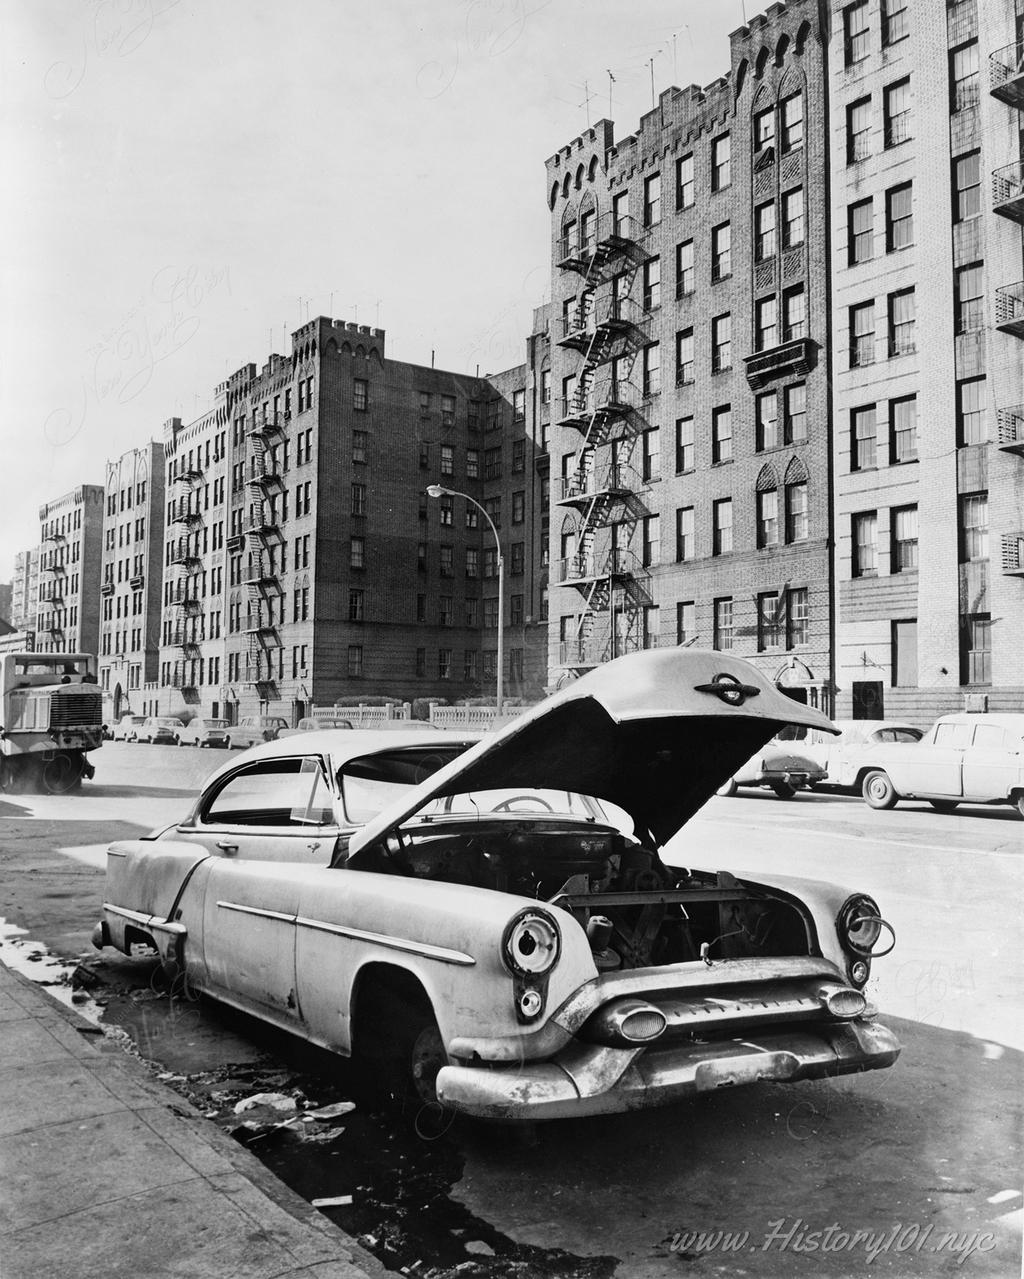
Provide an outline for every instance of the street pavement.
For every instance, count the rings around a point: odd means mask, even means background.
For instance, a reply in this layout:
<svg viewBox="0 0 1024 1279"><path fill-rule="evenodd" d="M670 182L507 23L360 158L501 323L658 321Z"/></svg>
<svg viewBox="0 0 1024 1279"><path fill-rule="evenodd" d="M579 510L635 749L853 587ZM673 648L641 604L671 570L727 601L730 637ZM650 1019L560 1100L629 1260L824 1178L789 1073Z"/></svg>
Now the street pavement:
<svg viewBox="0 0 1024 1279"><path fill-rule="evenodd" d="M276 1279L284 1276L314 1279L364 1279L385 1274L377 1262L264 1168L257 1159L202 1118L185 1100L153 1080L144 1066L34 984L0 963L0 1275L4 1279L80 1279L84 1275L131 1279L163 1275L194 1279Z"/></svg>

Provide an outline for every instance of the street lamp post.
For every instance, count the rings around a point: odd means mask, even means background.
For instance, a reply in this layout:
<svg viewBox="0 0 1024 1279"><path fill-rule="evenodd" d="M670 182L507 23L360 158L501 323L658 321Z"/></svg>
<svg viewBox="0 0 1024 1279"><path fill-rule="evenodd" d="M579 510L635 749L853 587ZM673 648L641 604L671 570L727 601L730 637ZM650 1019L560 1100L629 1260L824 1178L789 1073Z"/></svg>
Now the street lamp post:
<svg viewBox="0 0 1024 1279"><path fill-rule="evenodd" d="M470 495L436 484L427 487L426 492L428 496L435 499L444 496L461 497L475 506L481 511L491 530L495 543L497 555L498 583L497 652L496 698L497 717L503 714L503 694L504 678L503 669L504 573L504 560L497 530L490 516L482 504Z"/></svg>

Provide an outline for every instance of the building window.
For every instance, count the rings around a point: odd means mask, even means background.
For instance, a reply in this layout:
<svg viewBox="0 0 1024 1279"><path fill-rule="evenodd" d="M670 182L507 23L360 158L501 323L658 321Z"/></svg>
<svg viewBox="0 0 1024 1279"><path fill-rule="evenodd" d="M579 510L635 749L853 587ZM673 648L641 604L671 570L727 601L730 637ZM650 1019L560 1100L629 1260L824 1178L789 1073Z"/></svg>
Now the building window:
<svg viewBox="0 0 1024 1279"><path fill-rule="evenodd" d="M415 673L417 677L424 677L426 673L426 648L417 648L415 654Z"/></svg>
<svg viewBox="0 0 1024 1279"><path fill-rule="evenodd" d="M454 447L450 445L442 445L440 452L440 475L449 477L454 474Z"/></svg>
<svg viewBox="0 0 1024 1279"><path fill-rule="evenodd" d="M722 651L732 650L733 645L733 602L731 596L714 599L713 648Z"/></svg>
<svg viewBox="0 0 1024 1279"><path fill-rule="evenodd" d="M656 427L642 433L642 478L646 483L659 478L661 474L660 463L660 429Z"/></svg>
<svg viewBox="0 0 1024 1279"><path fill-rule="evenodd" d="M712 373L718 373L730 368L732 363L731 356L731 317L728 313L717 317L712 320Z"/></svg>
<svg viewBox="0 0 1024 1279"><path fill-rule="evenodd" d="M478 577L479 573L479 552L477 548L467 548L466 553L466 567L465 572L467 578L474 579Z"/></svg>
<svg viewBox="0 0 1024 1279"><path fill-rule="evenodd" d="M360 622L364 620L364 591L360 589L350 589L348 600L348 622Z"/></svg>
<svg viewBox="0 0 1024 1279"><path fill-rule="evenodd" d="M961 560L967 562L987 560L989 552L988 541L988 493L977 493L962 496L960 500Z"/></svg>
<svg viewBox="0 0 1024 1279"><path fill-rule="evenodd" d="M677 245L676 252L676 298L686 296L694 291L694 248L692 239Z"/></svg>
<svg viewBox="0 0 1024 1279"><path fill-rule="evenodd" d="M513 524L519 524L523 522L525 518L525 491L520 490L512 493L512 506L511 519Z"/></svg>
<svg viewBox="0 0 1024 1279"><path fill-rule="evenodd" d="M367 505L367 487L364 483L356 482L351 483L351 516L365 516Z"/></svg>
<svg viewBox="0 0 1024 1279"><path fill-rule="evenodd" d="M731 411L731 405L723 405L712 410L712 460L714 464L731 461L733 456L733 435Z"/></svg>
<svg viewBox="0 0 1024 1279"><path fill-rule="evenodd" d="M760 351L771 349L777 345L778 325L778 312L777 299L772 296L757 301L755 305L755 350Z"/></svg>
<svg viewBox="0 0 1024 1279"><path fill-rule="evenodd" d="M442 495L440 502L439 521L441 526L453 526L454 504L454 498L449 495Z"/></svg>
<svg viewBox="0 0 1024 1279"><path fill-rule="evenodd" d="M774 145L775 133L775 110L774 105L754 114L753 125L753 145L755 154L759 153Z"/></svg>
<svg viewBox="0 0 1024 1279"><path fill-rule="evenodd" d="M658 308L661 304L660 297L660 257L653 257L643 264L643 308L648 311Z"/></svg>
<svg viewBox="0 0 1024 1279"><path fill-rule="evenodd" d="M693 417L685 417L676 420L675 437L675 465L677 473L693 470L695 465L695 444L694 421Z"/></svg>
<svg viewBox="0 0 1024 1279"><path fill-rule="evenodd" d="M894 464L916 460L918 456L917 443L917 408L916 395L890 401L889 409L890 453L890 463Z"/></svg>
<svg viewBox="0 0 1024 1279"><path fill-rule="evenodd" d="M444 627L450 627L453 623L454 610L453 605L453 596L438 596L438 625Z"/></svg>
<svg viewBox="0 0 1024 1279"><path fill-rule="evenodd" d="M961 664L960 677L961 683L987 685L991 684L991 617L989 613L965 614L961 622Z"/></svg>
<svg viewBox="0 0 1024 1279"><path fill-rule="evenodd" d="M525 398L526 394L525 389L518 389L513 391L512 402L514 423L521 423L525 421L526 414L525 407Z"/></svg>
<svg viewBox="0 0 1024 1279"><path fill-rule="evenodd" d="M950 53L951 111L956 112L977 106L980 98L978 45L975 39L954 49Z"/></svg>
<svg viewBox="0 0 1024 1279"><path fill-rule="evenodd" d="M895 620L891 622L891 661L892 681L893 687L915 687L917 683L917 619Z"/></svg>
<svg viewBox="0 0 1024 1279"><path fill-rule="evenodd" d="M694 559L695 550L695 516L693 507L676 509L676 560L682 562Z"/></svg>
<svg viewBox="0 0 1024 1279"><path fill-rule="evenodd" d="M851 66L867 58L870 51L870 35L867 0L859 0L859 2L847 7L844 12L844 45L846 66Z"/></svg>
<svg viewBox="0 0 1024 1279"><path fill-rule="evenodd" d="M758 452L776 448L779 444L778 425L778 399L777 392L771 391L756 396L756 418L755 447Z"/></svg>
<svg viewBox="0 0 1024 1279"><path fill-rule="evenodd" d="M870 198L851 204L848 208L848 264L852 266L871 259L873 252L873 221L872 200Z"/></svg>
<svg viewBox="0 0 1024 1279"><path fill-rule="evenodd" d="M859 471L876 468L877 463L877 425L875 404L853 409L851 413L851 471Z"/></svg>
<svg viewBox="0 0 1024 1279"><path fill-rule="evenodd" d="M731 143L729 134L723 134L712 142L712 161L711 188L713 192L717 192L729 186L731 182Z"/></svg>
<svg viewBox="0 0 1024 1279"><path fill-rule="evenodd" d="M982 279L982 264L978 262L959 268L955 274L955 333L962 334L984 328L984 305Z"/></svg>
<svg viewBox="0 0 1024 1279"><path fill-rule="evenodd" d="M852 518L852 577L874 576L877 572L877 512L869 511L855 514Z"/></svg>
<svg viewBox="0 0 1024 1279"><path fill-rule="evenodd" d="M777 545L779 538L778 515L778 494L775 488L758 491L756 495L757 519L757 546L762 549L766 547Z"/></svg>
<svg viewBox="0 0 1024 1279"><path fill-rule="evenodd" d="M803 481L786 485L786 543L795 543L807 540L809 532L807 484Z"/></svg>
<svg viewBox="0 0 1024 1279"><path fill-rule="evenodd" d="M784 439L787 444L801 443L807 440L806 384L798 383L785 388L784 393Z"/></svg>
<svg viewBox="0 0 1024 1279"><path fill-rule="evenodd" d="M758 651L781 647L783 632L783 614L785 610L785 593L768 592L757 594L757 618L758 632L757 645Z"/></svg>
<svg viewBox="0 0 1024 1279"><path fill-rule="evenodd" d="M660 222L661 181L660 173L649 176L644 182L644 225L650 227Z"/></svg>
<svg viewBox="0 0 1024 1279"><path fill-rule="evenodd" d="M467 449L466 456L466 474L467 478L474 479L479 478L480 459L479 450L475 449Z"/></svg>
<svg viewBox="0 0 1024 1279"><path fill-rule="evenodd" d="M368 406L368 382L363 379L353 379L353 409L357 411L366 411ZM300 399L301 397L301 383L300 385Z"/></svg>
<svg viewBox="0 0 1024 1279"><path fill-rule="evenodd" d="M887 149L907 142L911 137L911 94L909 78L905 78L885 88L883 96L884 124L884 144Z"/></svg>
<svg viewBox="0 0 1024 1279"><path fill-rule="evenodd" d="M355 569L361 569L365 567L365 539L361 537L352 537L350 541L350 568Z"/></svg>
<svg viewBox="0 0 1024 1279"><path fill-rule="evenodd" d="M774 201L770 201L759 206L755 210L755 261L763 261L774 256L776 251L776 213Z"/></svg>
<svg viewBox="0 0 1024 1279"><path fill-rule="evenodd" d="M915 352L915 333L916 311L915 292L912 288L888 295L888 341L890 358Z"/></svg>
<svg viewBox="0 0 1024 1279"><path fill-rule="evenodd" d="M803 94L798 92L783 99L781 105L781 151L785 153L798 149L803 145L804 129Z"/></svg>
<svg viewBox="0 0 1024 1279"><path fill-rule="evenodd" d="M806 298L803 285L785 290L783 297L783 334L785 342L803 339L807 334L807 321Z"/></svg>
<svg viewBox="0 0 1024 1279"><path fill-rule="evenodd" d="M660 345L656 343L644 348L643 359L643 395L648 398L660 392Z"/></svg>
<svg viewBox="0 0 1024 1279"><path fill-rule="evenodd" d="M447 394L441 394L441 413L443 426L453 426L455 422L456 401L455 396Z"/></svg>
<svg viewBox="0 0 1024 1279"><path fill-rule="evenodd" d="M847 163L852 164L867 159L870 153L871 115L871 99L867 97L847 105Z"/></svg>
<svg viewBox="0 0 1024 1279"><path fill-rule="evenodd" d="M874 300L850 307L850 367L862 367L874 363L875 351L875 322L874 318L875 308Z"/></svg>
<svg viewBox="0 0 1024 1279"><path fill-rule="evenodd" d="M678 645L686 645L696 640L696 612L695 601L679 601L676 606L676 641Z"/></svg>
<svg viewBox="0 0 1024 1279"><path fill-rule="evenodd" d="M718 281L731 275L731 224L727 222L712 228L712 254L711 275L712 281Z"/></svg>
<svg viewBox="0 0 1024 1279"><path fill-rule="evenodd" d="M887 47L909 36L909 24L907 14L909 0L882 0L882 44Z"/></svg>
<svg viewBox="0 0 1024 1279"><path fill-rule="evenodd" d="M367 451L368 433L360 430L354 430L352 437L352 459L353 463L366 463L367 459Z"/></svg>
<svg viewBox="0 0 1024 1279"><path fill-rule="evenodd" d="M676 201L677 209L689 208L694 202L694 172L693 155L689 154L680 158L676 165Z"/></svg>
<svg viewBox="0 0 1024 1279"><path fill-rule="evenodd" d="M713 555L727 554L733 550L733 506L731 497L717 500L713 504Z"/></svg>
<svg viewBox="0 0 1024 1279"><path fill-rule="evenodd" d="M912 245L913 241L912 184L907 183L891 189L886 194L886 251L892 252L904 249Z"/></svg>
<svg viewBox="0 0 1024 1279"><path fill-rule="evenodd" d="M803 188L796 188L782 195L782 236L784 249L790 249L803 243L805 238L805 209Z"/></svg>
<svg viewBox="0 0 1024 1279"><path fill-rule="evenodd" d="M502 446L498 445L484 450L484 480L495 480L501 478L503 469Z"/></svg>
<svg viewBox="0 0 1024 1279"><path fill-rule="evenodd" d="M660 516L652 515L644 518L642 524L642 563L644 567L649 567L660 562Z"/></svg>
<svg viewBox="0 0 1024 1279"><path fill-rule="evenodd" d="M960 380L957 385L958 444L963 445L985 443L989 438L987 383L984 377Z"/></svg>
<svg viewBox="0 0 1024 1279"><path fill-rule="evenodd" d="M691 384L694 380L694 342L692 329L687 329L676 333L676 385Z"/></svg>
<svg viewBox="0 0 1024 1279"><path fill-rule="evenodd" d="M623 191L615 195L612 202L613 220L613 230L616 235L624 235L627 231L627 222L629 215L629 191Z"/></svg>
<svg viewBox="0 0 1024 1279"><path fill-rule="evenodd" d="M972 151L961 156L953 161L954 221L959 222L979 216L981 212L981 168L979 151Z"/></svg>
<svg viewBox="0 0 1024 1279"><path fill-rule="evenodd" d="M443 577L452 577L454 574L454 550L453 545L440 545L439 554L440 575Z"/></svg>
<svg viewBox="0 0 1024 1279"><path fill-rule="evenodd" d="M809 604L807 588L793 588L786 593L786 648L790 649L807 644L809 640Z"/></svg>
<svg viewBox="0 0 1024 1279"><path fill-rule="evenodd" d="M542 369L540 376L540 401L541 405L549 405L551 400L551 373L550 369Z"/></svg>
<svg viewBox="0 0 1024 1279"><path fill-rule="evenodd" d="M916 505L892 509L891 517L890 573L899 573L918 569L918 515Z"/></svg>

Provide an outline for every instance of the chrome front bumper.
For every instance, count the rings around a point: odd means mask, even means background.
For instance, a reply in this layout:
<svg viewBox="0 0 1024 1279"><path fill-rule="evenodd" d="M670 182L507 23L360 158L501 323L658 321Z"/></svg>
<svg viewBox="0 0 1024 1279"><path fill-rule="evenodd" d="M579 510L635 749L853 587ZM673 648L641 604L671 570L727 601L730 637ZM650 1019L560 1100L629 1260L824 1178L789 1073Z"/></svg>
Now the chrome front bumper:
<svg viewBox="0 0 1024 1279"><path fill-rule="evenodd" d="M895 1062L902 1048L892 1032L872 1020L858 1019L765 1033L759 1030L749 1035L702 1043L689 1042L648 1048L612 1048L575 1041L548 1061L485 1065L447 1065L439 1073L436 1086L439 1100L449 1108L481 1118L539 1120L618 1112L666 1104L696 1093L760 1081L787 1082L886 1068Z"/></svg>

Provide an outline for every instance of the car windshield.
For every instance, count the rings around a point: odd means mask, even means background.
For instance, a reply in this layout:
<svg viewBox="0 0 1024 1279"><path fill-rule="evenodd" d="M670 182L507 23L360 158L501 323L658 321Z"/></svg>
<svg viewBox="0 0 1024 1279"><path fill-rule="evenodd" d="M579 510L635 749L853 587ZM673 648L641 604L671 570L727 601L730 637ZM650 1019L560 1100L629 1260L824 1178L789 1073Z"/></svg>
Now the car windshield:
<svg viewBox="0 0 1024 1279"><path fill-rule="evenodd" d="M431 820L448 816L476 818L491 813L511 813L535 815L549 814L581 820L608 820L598 800L572 792L543 789L527 791L517 791L513 789L493 789L448 796L430 801L414 814L410 821Z"/></svg>
<svg viewBox="0 0 1024 1279"><path fill-rule="evenodd" d="M386 807L449 763L466 749L465 743L459 742L449 746L445 744L386 751L349 760L339 769L338 779L347 818L352 822L362 824L368 822Z"/></svg>

